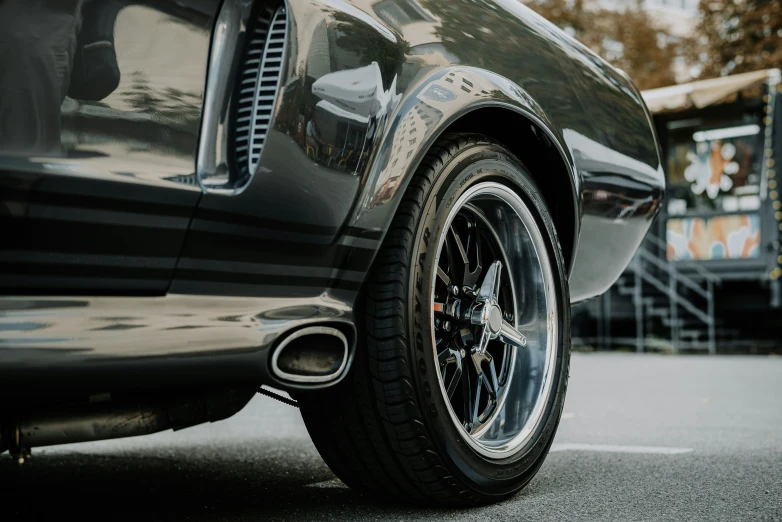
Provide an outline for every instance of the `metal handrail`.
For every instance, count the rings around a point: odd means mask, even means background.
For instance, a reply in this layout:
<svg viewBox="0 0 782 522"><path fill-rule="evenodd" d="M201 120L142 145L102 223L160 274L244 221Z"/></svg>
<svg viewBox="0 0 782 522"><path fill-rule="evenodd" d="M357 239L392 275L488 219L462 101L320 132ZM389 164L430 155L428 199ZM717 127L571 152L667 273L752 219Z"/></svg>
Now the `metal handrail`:
<svg viewBox="0 0 782 522"><path fill-rule="evenodd" d="M667 245L653 235L648 238L651 248L641 244L628 267L634 274L634 298L636 321L636 342L638 351L644 351L644 312L662 317L659 312L655 312L654 303L644 298L642 288L645 283L650 285L667 297L668 303L669 325L673 345L678 348L681 344L682 332L678 320L680 307L706 325L708 337L706 345L710 354L716 353L716 340L714 312L714 284L721 284L721 278L696 263L687 261L675 263L656 254L653 248L655 245L663 249L667 249ZM679 292L679 284L695 292L706 301L706 311L703 310ZM681 272L680 266L691 266L701 277L694 278ZM658 270L660 275L667 274L667 282L657 277ZM654 266L657 270L648 271Z"/></svg>
<svg viewBox="0 0 782 522"><path fill-rule="evenodd" d="M670 298L675 300L679 305L686 309L704 323L708 326L711 322L711 318L705 313L697 308L694 304L677 294L675 294L670 296ZM647 272L641 269L639 274L639 276L663 293L668 293L668 287L661 281Z"/></svg>
<svg viewBox="0 0 782 522"><path fill-rule="evenodd" d="M695 280L679 272L676 275L677 280L681 282L696 292L704 298L708 298L707 292L701 288ZM638 251L639 255L646 261L650 262L662 269L667 271L669 268L668 264L641 247Z"/></svg>
<svg viewBox="0 0 782 522"><path fill-rule="evenodd" d="M676 263L682 265L692 268L704 278L713 282L719 285L722 283L722 278L702 266L702 265L695 261L687 260L676 260ZM650 234L644 239L667 252L667 244L657 237Z"/></svg>

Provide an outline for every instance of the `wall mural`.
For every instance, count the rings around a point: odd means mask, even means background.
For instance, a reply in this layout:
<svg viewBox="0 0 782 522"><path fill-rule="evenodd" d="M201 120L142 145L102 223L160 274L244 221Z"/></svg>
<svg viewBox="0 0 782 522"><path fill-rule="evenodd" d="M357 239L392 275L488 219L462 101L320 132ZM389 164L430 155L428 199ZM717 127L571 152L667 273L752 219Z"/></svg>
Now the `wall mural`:
<svg viewBox="0 0 782 522"><path fill-rule="evenodd" d="M739 172L739 164L736 160L737 147L730 142L724 143L720 140L716 140L710 143L706 142L697 143L694 151L687 151L687 159L691 162L684 170L684 179L691 183L691 190L696 196L705 192L710 199L714 199L719 195L720 191L727 192L733 188L733 181L731 177Z"/></svg>
<svg viewBox="0 0 782 522"><path fill-rule="evenodd" d="M677 218L667 220L667 259L684 260L743 259L759 257L760 231L760 219L758 214L742 214L704 218Z"/></svg>
<svg viewBox="0 0 782 522"><path fill-rule="evenodd" d="M698 126L669 130L667 166L666 172L669 183L668 209L670 214L683 214L694 211L699 212L721 211L726 212L743 211L750 212L760 208L760 191L761 155L757 153L760 142L760 126L756 124L746 124L701 130Z"/></svg>

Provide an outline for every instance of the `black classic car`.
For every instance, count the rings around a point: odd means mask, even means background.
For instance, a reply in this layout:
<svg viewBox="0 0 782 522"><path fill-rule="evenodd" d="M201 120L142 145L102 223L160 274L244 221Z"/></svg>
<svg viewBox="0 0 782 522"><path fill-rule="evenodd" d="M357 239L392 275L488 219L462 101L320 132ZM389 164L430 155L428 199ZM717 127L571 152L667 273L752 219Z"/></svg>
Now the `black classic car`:
<svg viewBox="0 0 782 522"><path fill-rule="evenodd" d="M665 184L656 139L642 98L628 77L515 0L6 0L0 3L0 223L0 450L23 462L34 447L152 433L223 419L236 413L259 391L298 406L314 443L336 476L358 492L422 503L473 505L500 500L525 486L544 462L560 420L569 373L570 305L605 292L625 268L658 211Z"/></svg>

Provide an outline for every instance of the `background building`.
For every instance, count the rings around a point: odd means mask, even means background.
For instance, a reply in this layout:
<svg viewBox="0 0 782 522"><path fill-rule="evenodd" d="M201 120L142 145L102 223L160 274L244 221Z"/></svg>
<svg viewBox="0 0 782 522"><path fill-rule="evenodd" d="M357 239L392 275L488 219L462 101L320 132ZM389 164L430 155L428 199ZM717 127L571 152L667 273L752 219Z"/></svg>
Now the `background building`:
<svg viewBox="0 0 782 522"><path fill-rule="evenodd" d="M778 68L645 91L643 95L653 115L661 146L667 181L666 200L659 218L624 275L606 295L574 309L575 335L585 343L603 347L634 346L637 350L654 349L725 351L761 351L779 349L782 322L782 201L777 170L782 154L782 87Z"/></svg>

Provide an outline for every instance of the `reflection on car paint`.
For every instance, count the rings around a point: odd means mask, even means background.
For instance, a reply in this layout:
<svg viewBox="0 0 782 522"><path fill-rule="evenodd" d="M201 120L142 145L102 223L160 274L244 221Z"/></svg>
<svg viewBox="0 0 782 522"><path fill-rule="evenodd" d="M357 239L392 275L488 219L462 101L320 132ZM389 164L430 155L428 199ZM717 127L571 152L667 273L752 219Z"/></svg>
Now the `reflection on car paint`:
<svg viewBox="0 0 782 522"><path fill-rule="evenodd" d="M125 0L66 0L55 2L6 1L0 3L0 62L5 67L0 82L0 226L7 232L0 255L0 286L6 294L48 291L52 293L164 293L169 285L193 209L201 194L194 179L194 162L203 96L209 38L214 12L208 1L187 6L182 2L155 0L141 4Z"/></svg>
<svg viewBox="0 0 782 522"><path fill-rule="evenodd" d="M132 299L108 297L60 298L0 297L0 366L3 370L3 389L26 389L31 375L46 390L73 390L85 385L84 375L89 375L89 385L132 390L154 383L155 389L210 384L223 385L227 375L235 385L273 380L264 363L272 344L284 330L327 321L341 325L349 332L352 328L352 311L343 303L328 298L310 299L273 299L178 296L140 297ZM132 359L146 369L144 382L140 383L137 374L129 364ZM208 361L221 360L225 373L215 371ZM99 376L92 370L100 367ZM163 373L150 373L155 368Z"/></svg>
<svg viewBox="0 0 782 522"><path fill-rule="evenodd" d="M103 60L107 89L83 83L67 94L62 84L45 93L57 102L39 106L48 133L28 143L0 140L0 219L7 234L0 255L0 283L5 293L89 294L223 296L256 299L258 314L270 312L263 302L291 299L320 306L324 298L334 308L351 310L415 168L437 137L462 118L488 108L500 109L515 126L486 122L486 129L501 129L494 137L523 153L557 159L537 174L560 194L572 213L572 245L562 245L571 258L570 290L574 302L605 291L620 274L657 213L664 183L657 149L640 95L624 76L515 0L469 2L462 0L371 0L287 1L288 39L272 121L256 173L243 190L207 191L196 180L231 175L230 118L239 64L257 6L240 0L155 0L139 4L121 0L85 2L82 29L64 37L103 35L92 20L116 18L107 34L116 54L117 82L111 89L113 59ZM14 9L24 20L51 23L60 32L82 7L81 1L61 2L66 9L50 19L23 0L5 0L0 10ZM9 28L8 17L0 16L0 24L31 60L45 53L30 43L22 23ZM22 78L30 84L47 79L58 66L46 61L40 77ZM219 54L215 44L220 33L236 39ZM231 17L212 34L213 25L232 6ZM538 141L519 143L531 126ZM4 94L0 104L14 103Z"/></svg>

